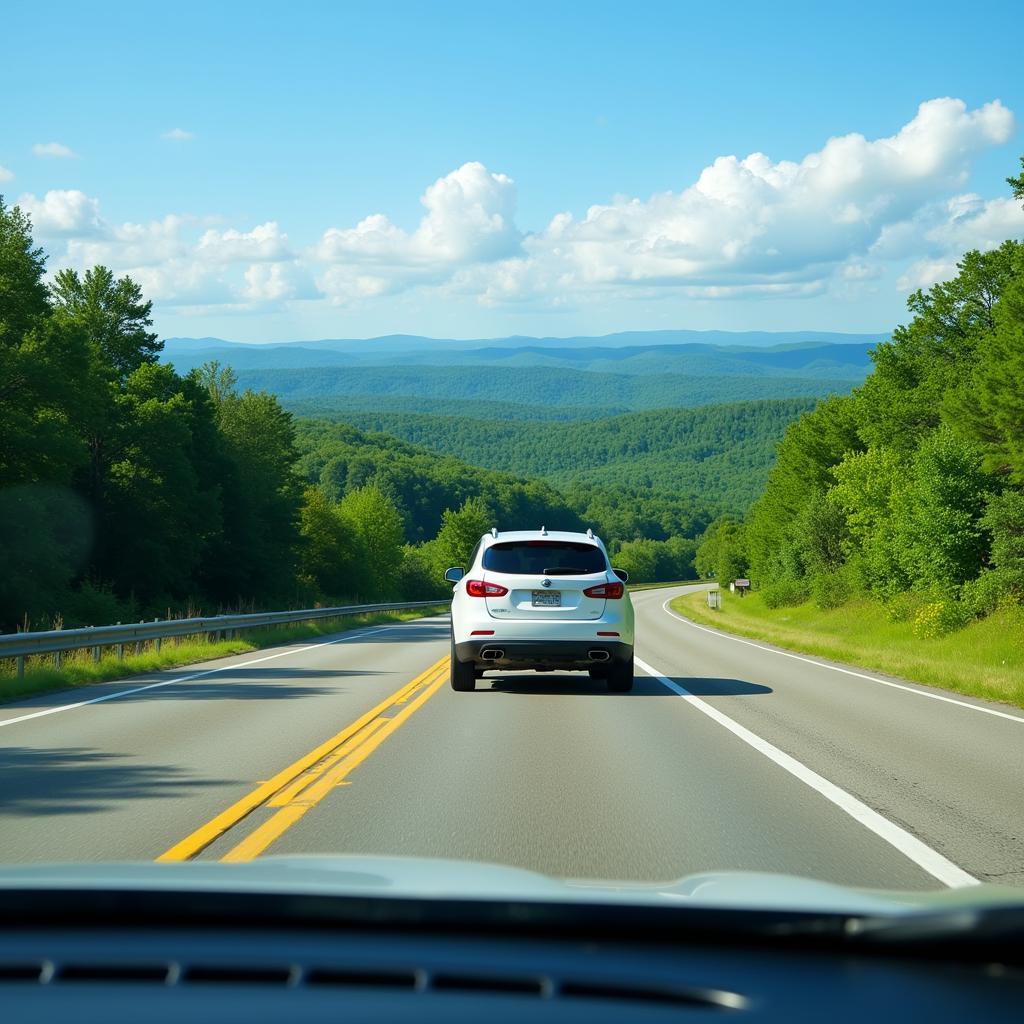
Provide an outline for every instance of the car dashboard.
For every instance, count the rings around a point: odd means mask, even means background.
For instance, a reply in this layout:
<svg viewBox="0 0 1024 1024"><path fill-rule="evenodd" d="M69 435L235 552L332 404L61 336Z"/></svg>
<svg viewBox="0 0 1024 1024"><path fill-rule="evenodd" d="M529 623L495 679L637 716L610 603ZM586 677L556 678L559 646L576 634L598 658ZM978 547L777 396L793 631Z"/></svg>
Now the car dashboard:
<svg viewBox="0 0 1024 1024"><path fill-rule="evenodd" d="M84 903L69 893L20 893L6 899L0 919L0 1008L7 1021L137 1022L326 1020L351 1021L588 1021L662 1021L724 1017L738 1021L863 1020L1016 1021L1024 1001L1024 972L991 956L847 948L839 929L770 914L750 936L716 924L674 924L672 916L618 913L565 916L529 905L432 906L428 912L400 901L332 901L326 908L321 898L261 898L90 893Z"/></svg>

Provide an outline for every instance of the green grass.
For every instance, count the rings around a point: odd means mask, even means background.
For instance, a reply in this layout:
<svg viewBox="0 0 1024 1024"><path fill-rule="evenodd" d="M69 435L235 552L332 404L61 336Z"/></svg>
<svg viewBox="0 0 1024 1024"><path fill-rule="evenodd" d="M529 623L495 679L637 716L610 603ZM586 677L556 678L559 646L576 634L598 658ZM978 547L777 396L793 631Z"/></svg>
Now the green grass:
<svg viewBox="0 0 1024 1024"><path fill-rule="evenodd" d="M809 602L793 607L768 609L757 592L741 598L727 591L721 591L722 610L709 610L704 592L685 595L672 602L673 609L695 621L797 651L820 656L968 695L1024 707L1024 608L1006 608L943 637L925 640L915 636L909 621L892 621L882 605L870 600L855 600L835 609L823 611Z"/></svg>
<svg viewBox="0 0 1024 1024"><path fill-rule="evenodd" d="M405 611L344 616L284 626L263 627L247 631L244 638L213 642L200 635L164 640L159 652L152 641L142 644L138 653L126 654L120 662L111 650L98 662L93 661L90 649L64 653L59 669L55 665L52 655L27 658L24 678L17 679L15 662L11 659L0 661L0 702L48 692L145 674L310 638L314 638L366 626L406 621L446 610L448 606L440 601L437 607Z"/></svg>

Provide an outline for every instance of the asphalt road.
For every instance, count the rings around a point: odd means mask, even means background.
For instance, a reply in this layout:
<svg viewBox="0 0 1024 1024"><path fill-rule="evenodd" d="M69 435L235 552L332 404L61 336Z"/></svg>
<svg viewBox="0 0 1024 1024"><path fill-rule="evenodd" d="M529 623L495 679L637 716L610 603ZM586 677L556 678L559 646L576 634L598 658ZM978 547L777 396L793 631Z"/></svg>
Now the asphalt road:
<svg viewBox="0 0 1024 1024"><path fill-rule="evenodd" d="M260 855L344 852L454 857L500 862L567 877L663 880L708 870L739 869L791 873L865 887L915 889L988 881L1024 885L1024 712L776 651L679 620L662 606L684 588L636 592L638 683L629 695L612 695L583 675L493 673L479 682L477 693L454 693L447 685L448 626L445 617L365 630L0 707L0 861L245 859Z"/></svg>

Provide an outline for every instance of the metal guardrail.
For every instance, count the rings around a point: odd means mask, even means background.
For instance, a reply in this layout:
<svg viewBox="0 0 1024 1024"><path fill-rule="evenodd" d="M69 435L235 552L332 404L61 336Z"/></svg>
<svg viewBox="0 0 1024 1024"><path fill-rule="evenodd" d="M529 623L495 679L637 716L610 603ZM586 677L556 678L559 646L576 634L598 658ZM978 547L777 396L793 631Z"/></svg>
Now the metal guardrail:
<svg viewBox="0 0 1024 1024"><path fill-rule="evenodd" d="M439 606L447 603L443 599L432 601L390 603L186 618L57 630L24 632L0 635L0 659L17 659L17 677L23 677L25 656L53 653L58 666L61 652L92 648L94 661L99 661L103 647L116 647L119 660L123 657L125 645L154 640L159 651L162 639L199 634L217 634L231 639L239 630L375 612L412 610Z"/></svg>

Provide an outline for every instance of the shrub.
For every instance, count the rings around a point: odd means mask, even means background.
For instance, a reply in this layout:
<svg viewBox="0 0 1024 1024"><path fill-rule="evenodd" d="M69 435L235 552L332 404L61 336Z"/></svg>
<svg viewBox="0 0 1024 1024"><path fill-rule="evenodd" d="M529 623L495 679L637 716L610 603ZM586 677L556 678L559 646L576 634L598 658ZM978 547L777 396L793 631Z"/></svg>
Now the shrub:
<svg viewBox="0 0 1024 1024"><path fill-rule="evenodd" d="M840 607L849 601L853 594L853 589L848 574L839 569L834 571L820 573L811 578L811 595L816 606L822 610L828 610Z"/></svg>
<svg viewBox="0 0 1024 1024"><path fill-rule="evenodd" d="M969 609L959 602L950 600L928 602L919 608L913 619L913 631L915 636L922 639L932 639L940 637L963 627L972 617Z"/></svg>
<svg viewBox="0 0 1024 1024"><path fill-rule="evenodd" d="M63 617L66 628L82 625L106 625L121 621L126 622L134 621L139 615L139 609L130 602L121 601L108 587L85 580L76 590L71 592L65 602Z"/></svg>
<svg viewBox="0 0 1024 1024"><path fill-rule="evenodd" d="M771 609L799 605L808 599L809 591L805 581L788 578L782 578L761 588L761 592L765 605Z"/></svg>
<svg viewBox="0 0 1024 1024"><path fill-rule="evenodd" d="M926 600L921 594L913 592L903 592L896 595L884 605L887 618L892 622L911 622Z"/></svg>
<svg viewBox="0 0 1024 1024"><path fill-rule="evenodd" d="M1015 573L997 569L984 571L979 577L964 584L960 596L961 602L973 617L983 617L1003 606L1018 604L1024 599L1024 588L1020 587Z"/></svg>

